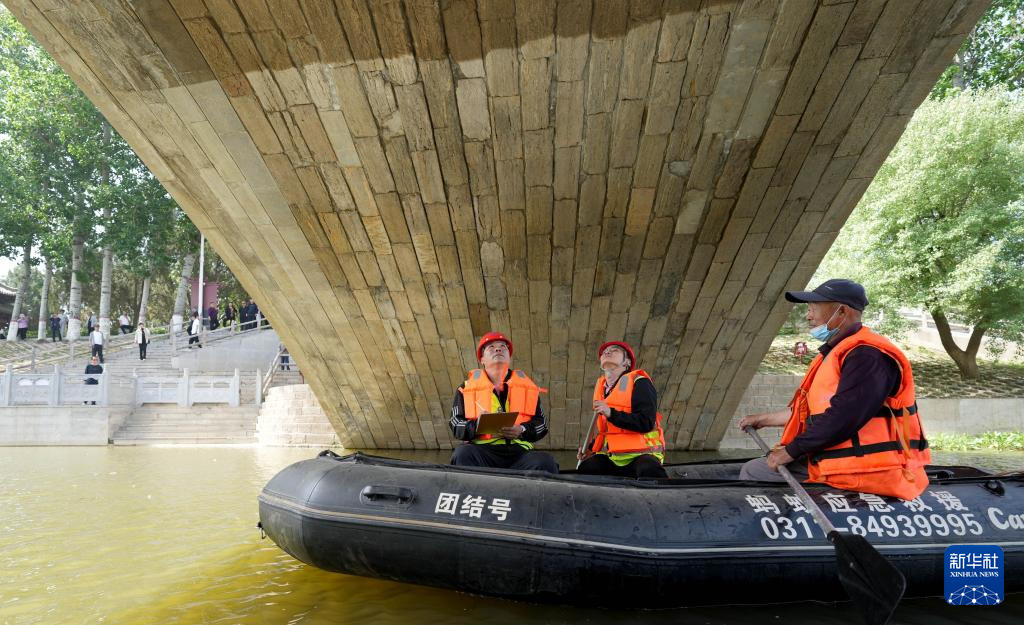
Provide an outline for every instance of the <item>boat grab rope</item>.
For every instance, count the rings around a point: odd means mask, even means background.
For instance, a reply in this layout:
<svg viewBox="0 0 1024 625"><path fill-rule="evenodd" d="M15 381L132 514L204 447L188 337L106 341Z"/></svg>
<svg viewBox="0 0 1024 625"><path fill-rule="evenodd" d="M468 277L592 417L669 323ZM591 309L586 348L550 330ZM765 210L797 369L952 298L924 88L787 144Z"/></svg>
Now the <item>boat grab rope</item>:
<svg viewBox="0 0 1024 625"><path fill-rule="evenodd" d="M534 542L618 551L651 556L690 554L724 554L757 552L761 553L783 551L832 551L832 544L797 545L791 546L757 544L732 547L703 546L688 548L666 548L646 547L621 543L613 543L560 536L494 528L415 519L407 519L327 510L316 508L263 493L259 496L260 501L274 507L327 520L340 520L366 525L381 524L395 526L415 527L455 534L474 534L528 542ZM912 543L908 544L877 544L876 548L885 550L908 549L936 549L944 551L948 543ZM991 544L1006 547L1024 547L1024 541L1008 541Z"/></svg>

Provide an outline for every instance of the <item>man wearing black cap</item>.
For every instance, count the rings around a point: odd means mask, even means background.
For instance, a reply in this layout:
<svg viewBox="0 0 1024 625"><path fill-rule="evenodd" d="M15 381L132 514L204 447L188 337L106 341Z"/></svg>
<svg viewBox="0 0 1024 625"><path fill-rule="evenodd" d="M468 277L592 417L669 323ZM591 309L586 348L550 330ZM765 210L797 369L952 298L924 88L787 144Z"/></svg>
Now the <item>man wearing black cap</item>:
<svg viewBox="0 0 1024 625"><path fill-rule="evenodd" d="M863 287L851 280L833 279L808 292L785 292L787 301L808 303L807 319L811 336L823 343L790 405L791 410L744 416L738 427L785 426L781 442L767 457L751 460L741 468L741 480L783 481L776 468L784 463L798 479L825 483L839 488L911 499L922 493L928 482L923 467L930 459L915 402L912 370L906 356L895 345L861 324L861 312L869 304Z"/></svg>
<svg viewBox="0 0 1024 625"><path fill-rule="evenodd" d="M483 335L478 344L477 357L482 367L469 372L468 379L456 390L451 413L450 428L454 437L467 443L454 448L450 461L452 465L558 472L558 466L553 456L533 449L533 443L545 437L548 433L547 422L538 395L547 391L538 387L523 371L511 369L512 341L499 332L490 332ZM514 424L501 428L498 432L482 434L476 430L480 416L484 413L515 412L517 416Z"/></svg>

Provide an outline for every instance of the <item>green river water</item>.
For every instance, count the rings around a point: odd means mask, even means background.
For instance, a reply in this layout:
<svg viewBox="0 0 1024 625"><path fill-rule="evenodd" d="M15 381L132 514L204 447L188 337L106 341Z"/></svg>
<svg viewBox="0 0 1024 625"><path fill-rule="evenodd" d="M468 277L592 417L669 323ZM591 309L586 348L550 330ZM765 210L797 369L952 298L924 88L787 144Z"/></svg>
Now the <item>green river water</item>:
<svg viewBox="0 0 1024 625"><path fill-rule="evenodd" d="M859 624L857 615L848 604L796 604L777 606L736 606L649 612L627 612L522 604L421 587L323 572L297 562L259 534L256 498L262 486L281 468L317 453L310 449L239 447L99 447L91 448L0 448L0 624L298 624L355 623L376 625L434 623L447 625L554 624L669 624L770 623ZM953 607L938 598L906 600L897 613L895 623L1014 623L1024 623L1024 594L1010 595L1001 606L986 608ZM936 453L936 463L969 463L991 469L1024 468L1024 453L966 454ZM438 454L405 454L400 456L436 461Z"/></svg>

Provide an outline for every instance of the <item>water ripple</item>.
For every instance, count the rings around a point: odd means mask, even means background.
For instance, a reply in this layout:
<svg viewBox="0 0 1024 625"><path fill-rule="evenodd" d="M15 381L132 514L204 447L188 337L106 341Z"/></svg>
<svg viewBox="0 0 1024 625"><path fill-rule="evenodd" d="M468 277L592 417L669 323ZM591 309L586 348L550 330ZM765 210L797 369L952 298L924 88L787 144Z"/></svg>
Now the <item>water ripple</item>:
<svg viewBox="0 0 1024 625"><path fill-rule="evenodd" d="M474 625L587 623L624 625L672 622L703 624L734 623L860 623L848 605L815 604L705 608L646 613L536 606L384 581L327 573L301 564L258 535L256 497L263 484L285 465L314 455L310 450L245 448L0 448L0 625L71 624L167 624L280 625L437 623ZM958 622L965 614L936 598L904 602L895 622L935 625ZM1020 623L1024 613L1013 596L1002 607L984 612L991 623ZM986 456L979 465L1016 469L1023 464L1020 456ZM955 460L970 463L962 454Z"/></svg>

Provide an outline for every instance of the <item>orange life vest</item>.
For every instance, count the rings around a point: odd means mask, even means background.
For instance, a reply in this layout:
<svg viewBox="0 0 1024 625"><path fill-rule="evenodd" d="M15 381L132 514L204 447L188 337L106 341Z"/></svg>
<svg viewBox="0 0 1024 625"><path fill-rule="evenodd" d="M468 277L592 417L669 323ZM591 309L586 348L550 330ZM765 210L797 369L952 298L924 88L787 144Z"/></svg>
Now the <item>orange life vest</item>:
<svg viewBox="0 0 1024 625"><path fill-rule="evenodd" d="M849 440L809 455L808 462L809 481L826 483L834 487L859 492L893 496L908 500L918 497L929 484L924 467L932 459L917 410L913 375L909 360L893 343L865 327L841 341L825 356L819 353L813 362L790 403L792 414L782 434L782 445L789 443L830 407L832 398L838 388L843 361L852 349L865 345L875 347L897 362L901 373L901 384L896 394L886 399L878 412Z"/></svg>
<svg viewBox="0 0 1024 625"><path fill-rule="evenodd" d="M463 396L466 418L473 421L477 420L481 413L498 411L519 412L515 425L521 425L529 422L536 413L540 393L547 391L537 386L522 370L513 370L512 374L506 382L507 394L506 404L502 407L495 393L493 384L483 369L476 369L469 372L467 380L461 390ZM479 442L493 440L497 441L504 440L499 436L486 434L475 437L474 442ZM516 438L515 442L525 447L533 448L529 443Z"/></svg>
<svg viewBox="0 0 1024 625"><path fill-rule="evenodd" d="M596 421L597 431L591 450L595 453L601 453L613 456L627 454L653 454L661 458L665 448L664 433L662 427L662 415L657 413L655 429L645 433L620 428L609 422L605 416L599 414ZM628 413L632 413L632 397L635 381L640 378L650 379L649 375L642 370L633 370L622 375L609 394L605 397L605 376L601 376L595 385L593 397L594 401L605 401L611 408Z"/></svg>

